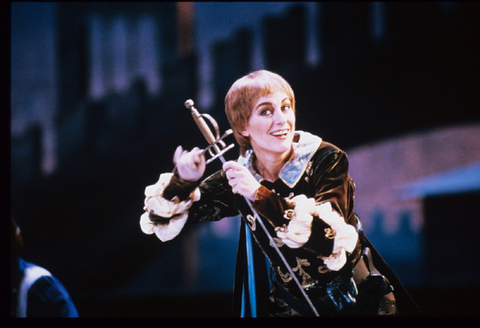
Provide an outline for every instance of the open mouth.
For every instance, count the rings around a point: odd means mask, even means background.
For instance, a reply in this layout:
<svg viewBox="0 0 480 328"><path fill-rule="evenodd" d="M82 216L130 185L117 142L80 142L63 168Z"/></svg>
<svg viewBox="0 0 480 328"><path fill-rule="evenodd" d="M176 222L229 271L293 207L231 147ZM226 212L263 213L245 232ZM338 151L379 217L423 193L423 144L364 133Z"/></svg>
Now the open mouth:
<svg viewBox="0 0 480 328"><path fill-rule="evenodd" d="M288 134L289 130L290 129L281 129L283 130L278 130L271 133L269 134L276 137L286 136Z"/></svg>

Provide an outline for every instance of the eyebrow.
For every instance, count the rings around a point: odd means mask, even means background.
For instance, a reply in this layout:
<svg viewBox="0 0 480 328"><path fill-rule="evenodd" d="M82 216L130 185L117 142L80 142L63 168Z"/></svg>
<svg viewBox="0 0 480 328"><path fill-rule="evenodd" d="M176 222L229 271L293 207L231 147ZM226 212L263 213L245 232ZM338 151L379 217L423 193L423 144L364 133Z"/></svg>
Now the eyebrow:
<svg viewBox="0 0 480 328"><path fill-rule="evenodd" d="M263 102L256 106L255 109L257 109L264 105L271 105L272 103L267 101L265 102ZM286 100L290 101L290 98L289 97L285 97L282 101L282 105Z"/></svg>

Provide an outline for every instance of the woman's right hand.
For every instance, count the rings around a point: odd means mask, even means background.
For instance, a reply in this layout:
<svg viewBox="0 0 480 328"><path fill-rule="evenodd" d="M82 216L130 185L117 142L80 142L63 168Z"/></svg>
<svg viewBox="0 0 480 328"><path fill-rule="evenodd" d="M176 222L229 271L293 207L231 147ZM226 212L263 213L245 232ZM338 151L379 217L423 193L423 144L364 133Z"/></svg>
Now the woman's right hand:
<svg viewBox="0 0 480 328"><path fill-rule="evenodd" d="M206 167L205 157L201 149L197 147L193 148L190 152L183 150L182 146L178 146L174 154L173 161L177 168L180 178L187 181L198 181L203 175L205 171Z"/></svg>

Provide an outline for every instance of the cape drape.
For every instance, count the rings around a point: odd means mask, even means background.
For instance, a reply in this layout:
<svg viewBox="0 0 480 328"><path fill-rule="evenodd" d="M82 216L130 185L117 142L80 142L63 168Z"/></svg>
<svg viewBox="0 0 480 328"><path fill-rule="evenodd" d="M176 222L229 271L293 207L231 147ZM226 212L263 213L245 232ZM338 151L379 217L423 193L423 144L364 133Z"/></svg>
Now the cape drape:
<svg viewBox="0 0 480 328"><path fill-rule="evenodd" d="M242 220L240 232L235 271L233 302L233 317L259 317L268 316L266 308L269 292L271 286L269 282L267 264L267 259L255 241L245 223ZM368 247L371 251L373 262L378 271L385 276L393 287L399 316L411 316L420 315L421 311L401 282L370 241L366 236L363 230L360 227L358 231L362 243L362 247Z"/></svg>

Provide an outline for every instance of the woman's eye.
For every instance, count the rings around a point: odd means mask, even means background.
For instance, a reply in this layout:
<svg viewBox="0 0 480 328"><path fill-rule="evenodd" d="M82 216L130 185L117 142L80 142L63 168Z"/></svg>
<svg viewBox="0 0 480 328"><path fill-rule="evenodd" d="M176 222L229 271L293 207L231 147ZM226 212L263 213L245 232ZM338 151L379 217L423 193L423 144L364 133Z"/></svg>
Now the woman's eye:
<svg viewBox="0 0 480 328"><path fill-rule="evenodd" d="M261 111L260 114L262 116L268 115L272 112L268 109L265 109Z"/></svg>
<svg viewBox="0 0 480 328"><path fill-rule="evenodd" d="M283 111L286 111L291 109L290 105L284 105L282 108Z"/></svg>

